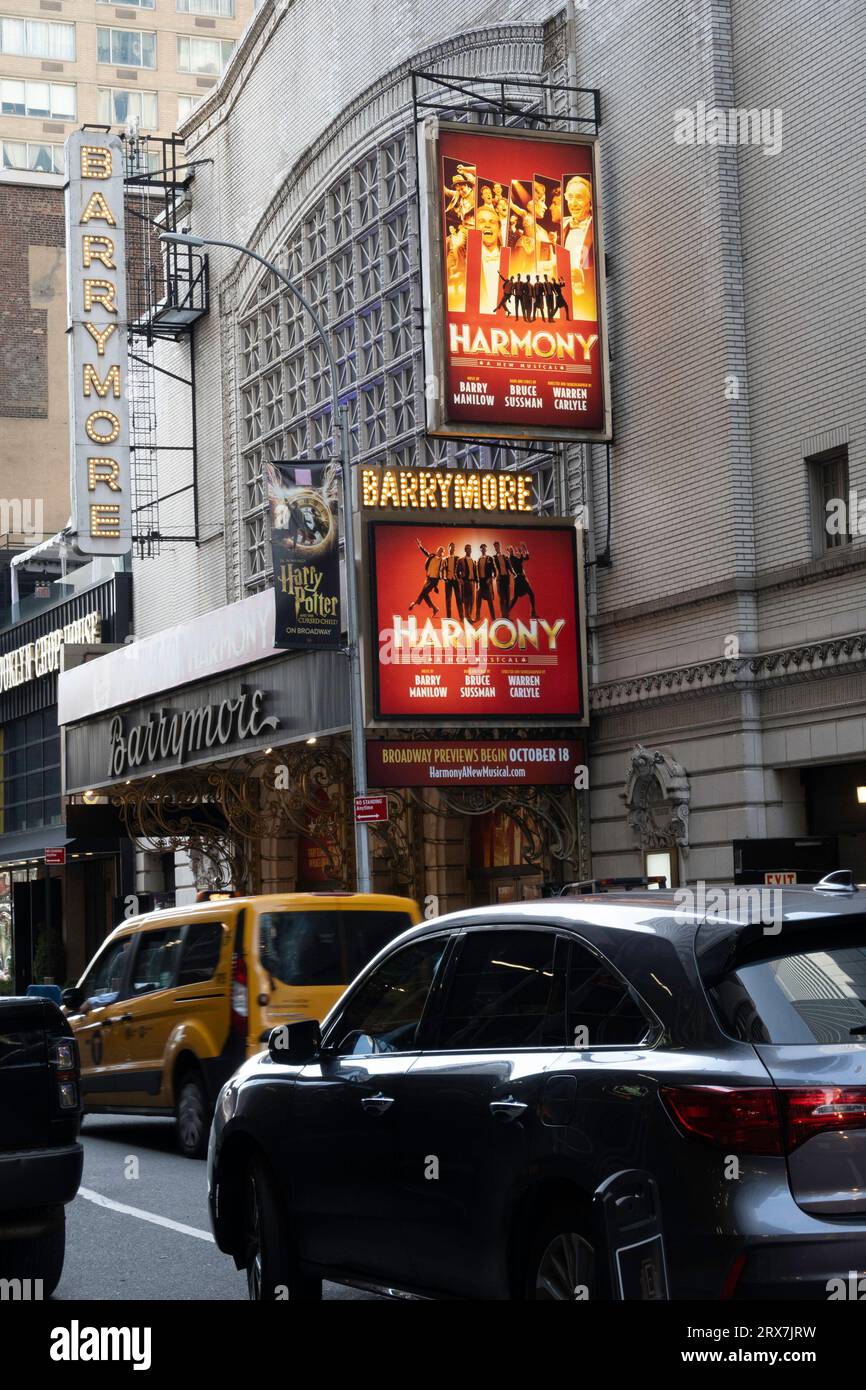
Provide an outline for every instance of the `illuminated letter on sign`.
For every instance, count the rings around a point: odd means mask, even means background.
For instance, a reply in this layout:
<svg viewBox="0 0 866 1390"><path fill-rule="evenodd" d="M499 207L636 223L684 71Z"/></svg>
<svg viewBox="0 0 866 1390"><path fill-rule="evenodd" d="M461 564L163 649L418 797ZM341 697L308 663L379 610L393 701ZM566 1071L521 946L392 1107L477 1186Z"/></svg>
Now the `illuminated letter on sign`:
<svg viewBox="0 0 866 1390"><path fill-rule="evenodd" d="M71 438L71 488L73 503L73 528L79 550L88 555L122 555L131 547L130 459L128 413L123 151L120 137L90 131L72 133L66 141L66 166L69 171L66 201ZM94 398L111 399L111 409L98 405ZM110 236L98 227L112 228Z"/></svg>

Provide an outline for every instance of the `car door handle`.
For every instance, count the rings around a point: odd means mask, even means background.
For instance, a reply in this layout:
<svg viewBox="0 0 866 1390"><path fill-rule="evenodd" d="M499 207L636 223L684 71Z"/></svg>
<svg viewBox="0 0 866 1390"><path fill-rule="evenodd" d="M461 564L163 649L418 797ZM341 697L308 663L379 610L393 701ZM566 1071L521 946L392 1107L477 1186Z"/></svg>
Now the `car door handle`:
<svg viewBox="0 0 866 1390"><path fill-rule="evenodd" d="M394 1104L394 1098L387 1096L381 1092L371 1097L363 1097L360 1104L365 1111L377 1115L383 1114Z"/></svg>
<svg viewBox="0 0 866 1390"><path fill-rule="evenodd" d="M491 1114L496 1118L508 1123L519 1119L528 1108L528 1104L513 1100L513 1096L500 1101L491 1101L489 1107Z"/></svg>
<svg viewBox="0 0 866 1390"><path fill-rule="evenodd" d="M130 1013L125 1013L115 1018L115 1022L121 1023L125 1023L134 1021L134 1016Z"/></svg>

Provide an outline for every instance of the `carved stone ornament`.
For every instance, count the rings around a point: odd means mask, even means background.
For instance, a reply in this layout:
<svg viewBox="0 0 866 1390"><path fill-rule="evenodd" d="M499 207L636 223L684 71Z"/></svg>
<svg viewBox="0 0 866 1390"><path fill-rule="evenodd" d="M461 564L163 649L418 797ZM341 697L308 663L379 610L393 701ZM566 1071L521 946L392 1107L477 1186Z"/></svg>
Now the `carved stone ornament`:
<svg viewBox="0 0 866 1390"><path fill-rule="evenodd" d="M659 850L676 846L685 854L688 850L688 825L690 794L688 778L682 766L663 752L637 745L630 755L623 798L626 804L628 822L642 850Z"/></svg>

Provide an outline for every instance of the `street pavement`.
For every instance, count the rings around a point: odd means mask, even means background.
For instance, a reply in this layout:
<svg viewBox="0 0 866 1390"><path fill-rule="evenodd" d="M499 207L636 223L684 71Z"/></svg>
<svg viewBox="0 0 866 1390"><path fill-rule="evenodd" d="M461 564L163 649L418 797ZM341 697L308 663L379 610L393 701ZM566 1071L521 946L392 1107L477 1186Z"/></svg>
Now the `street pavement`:
<svg viewBox="0 0 866 1390"><path fill-rule="evenodd" d="M173 1121L119 1116L91 1116L83 1122L84 1169L80 1193L67 1210L67 1248L63 1276L54 1297L58 1300L247 1300L246 1277L215 1247L208 1222L205 1160L189 1160L176 1151ZM324 1299L377 1300L377 1296L333 1284L325 1284Z"/></svg>

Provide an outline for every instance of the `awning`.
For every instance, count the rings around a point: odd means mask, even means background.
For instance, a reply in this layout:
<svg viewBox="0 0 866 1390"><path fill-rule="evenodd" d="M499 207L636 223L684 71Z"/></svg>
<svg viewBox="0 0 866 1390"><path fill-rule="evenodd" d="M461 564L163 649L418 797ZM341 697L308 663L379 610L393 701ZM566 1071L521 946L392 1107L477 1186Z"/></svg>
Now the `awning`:
<svg viewBox="0 0 866 1390"><path fill-rule="evenodd" d="M43 860L45 848L67 847L70 843L66 826L60 825L9 834L0 835L0 867L7 867L14 862L32 859Z"/></svg>

